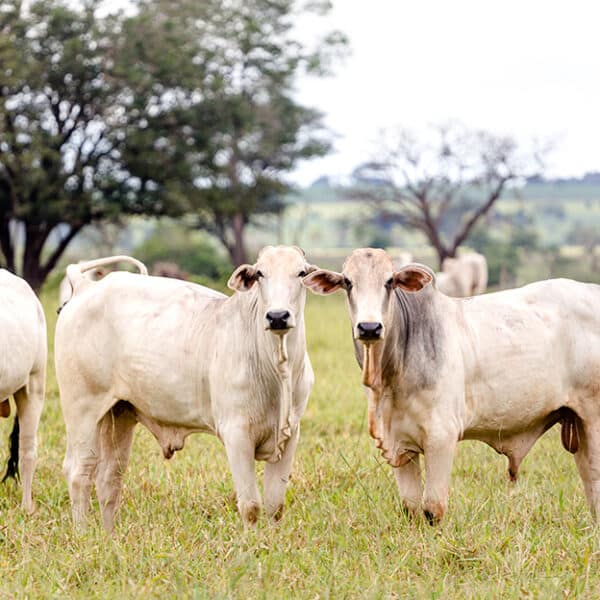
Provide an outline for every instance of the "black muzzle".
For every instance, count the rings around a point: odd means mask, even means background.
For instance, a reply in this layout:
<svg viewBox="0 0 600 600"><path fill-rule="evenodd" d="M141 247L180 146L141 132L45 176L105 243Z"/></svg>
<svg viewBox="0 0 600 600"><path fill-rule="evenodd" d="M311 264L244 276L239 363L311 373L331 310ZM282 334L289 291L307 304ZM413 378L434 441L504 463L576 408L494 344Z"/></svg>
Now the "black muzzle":
<svg viewBox="0 0 600 600"><path fill-rule="evenodd" d="M383 329L383 324L376 322L362 322L357 325L358 336L360 340L369 341L380 340Z"/></svg>
<svg viewBox="0 0 600 600"><path fill-rule="evenodd" d="M288 320L290 316L290 312L286 310L282 310L280 311L270 311L266 313L266 318L269 325L269 329L274 330L285 330L289 328Z"/></svg>

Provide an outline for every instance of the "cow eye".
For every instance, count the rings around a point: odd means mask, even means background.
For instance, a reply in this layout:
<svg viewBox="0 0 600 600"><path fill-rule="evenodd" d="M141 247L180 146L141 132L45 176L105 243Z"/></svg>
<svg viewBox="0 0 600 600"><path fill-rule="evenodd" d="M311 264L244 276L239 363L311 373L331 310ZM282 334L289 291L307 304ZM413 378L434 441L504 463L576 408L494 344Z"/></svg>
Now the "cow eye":
<svg viewBox="0 0 600 600"><path fill-rule="evenodd" d="M352 287L352 282L346 277L344 277L344 284L347 290L350 290Z"/></svg>
<svg viewBox="0 0 600 600"><path fill-rule="evenodd" d="M307 274L308 273L304 270L303 270L298 273L298 277L301 277L302 278L306 276Z"/></svg>
<svg viewBox="0 0 600 600"><path fill-rule="evenodd" d="M395 278L391 277L386 281L386 287L391 288L393 285L394 279Z"/></svg>
<svg viewBox="0 0 600 600"><path fill-rule="evenodd" d="M261 278L265 276L263 274L262 271L258 270L257 270L256 272L256 276L257 278Z"/></svg>

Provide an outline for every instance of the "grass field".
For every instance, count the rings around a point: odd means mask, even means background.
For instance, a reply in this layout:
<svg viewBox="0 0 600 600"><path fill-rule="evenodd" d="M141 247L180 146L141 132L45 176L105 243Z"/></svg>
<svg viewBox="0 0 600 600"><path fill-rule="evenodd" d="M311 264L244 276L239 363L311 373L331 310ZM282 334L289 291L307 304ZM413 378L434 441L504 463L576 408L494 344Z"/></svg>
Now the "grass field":
<svg viewBox="0 0 600 600"><path fill-rule="evenodd" d="M600 597L599 529L592 526L573 459L561 448L556 430L546 435L526 459L517 485L508 484L505 460L483 444L464 442L459 446L453 472L449 510L444 524L434 529L422 521L411 522L401 513L391 469L382 463L366 430L366 407L351 346L349 326L341 295L325 298L309 297L307 316L309 350L317 378L306 414L283 521L275 528L262 520L255 531L244 531L234 506L232 485L222 446L213 437L200 435L189 437L185 449L165 462L158 445L146 430L138 428L124 490L124 498L114 536L107 536L100 527L97 506L91 528L81 535L72 530L67 489L61 471L64 448L64 431L53 367L49 371L46 405L39 433L39 464L34 485L35 513L29 517L19 510L20 488L12 482L0 487L0 598L291 598L549 598ZM44 296L51 341L56 318L54 294ZM3 450L7 443L11 421L3 421L0 433Z"/></svg>

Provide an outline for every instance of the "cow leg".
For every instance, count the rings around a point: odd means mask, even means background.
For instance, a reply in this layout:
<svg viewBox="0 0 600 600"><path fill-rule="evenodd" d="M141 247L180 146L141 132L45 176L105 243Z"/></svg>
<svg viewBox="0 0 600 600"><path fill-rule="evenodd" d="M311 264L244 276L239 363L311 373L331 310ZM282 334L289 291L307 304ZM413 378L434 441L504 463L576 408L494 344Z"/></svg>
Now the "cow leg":
<svg viewBox="0 0 600 600"><path fill-rule="evenodd" d="M593 517L596 521L600 519L600 427L591 425L589 421L583 423L583 435L580 434L580 440L579 447L574 456L577 467L584 486L587 502Z"/></svg>
<svg viewBox="0 0 600 600"><path fill-rule="evenodd" d="M410 516L414 516L420 508L423 496L423 487L421 475L420 458L419 454L415 453L405 465L393 469L403 507Z"/></svg>
<svg viewBox="0 0 600 600"><path fill-rule="evenodd" d="M286 490L300 433L300 425L298 424L295 431L289 439L282 454L281 459L275 463L266 463L264 474L264 503L267 516L274 521L279 521L283 515L285 500Z"/></svg>
<svg viewBox="0 0 600 600"><path fill-rule="evenodd" d="M134 429L137 421L133 413L129 409L121 410L117 406L108 412L100 423L99 440L99 458L95 482L104 528L108 531L112 531L116 512L119 508L123 477L128 464L133 440Z"/></svg>
<svg viewBox="0 0 600 600"><path fill-rule="evenodd" d="M453 438L426 444L424 449L425 465L425 483L423 499L423 511L430 524L437 524L442 518L447 510L449 486L452 464L457 441L457 436Z"/></svg>
<svg viewBox="0 0 600 600"><path fill-rule="evenodd" d="M37 458L37 432L44 402L45 376L43 371L31 375L27 386L15 392L14 396L17 409L17 416L19 420L19 458L22 486L22 508L29 513L33 512L32 485Z"/></svg>
<svg viewBox="0 0 600 600"><path fill-rule="evenodd" d="M65 459L63 465L63 471L67 480L72 507L73 520L75 525L84 528L90 502L91 489L98 461L98 440L99 426L94 415L87 414L79 419L76 424L67 422L67 447Z"/></svg>
<svg viewBox="0 0 600 600"><path fill-rule="evenodd" d="M247 428L241 427L228 427L221 435L227 454L237 498L237 503L240 514L245 525L254 526L259 518L261 501L260 495L256 481L255 464L255 444L248 435Z"/></svg>

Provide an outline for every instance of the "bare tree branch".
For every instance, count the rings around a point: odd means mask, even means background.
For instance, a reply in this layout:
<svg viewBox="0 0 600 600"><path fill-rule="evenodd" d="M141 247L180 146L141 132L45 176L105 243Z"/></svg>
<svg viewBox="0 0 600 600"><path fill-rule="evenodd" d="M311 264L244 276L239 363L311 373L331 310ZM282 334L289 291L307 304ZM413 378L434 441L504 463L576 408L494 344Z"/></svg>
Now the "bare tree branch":
<svg viewBox="0 0 600 600"><path fill-rule="evenodd" d="M478 222L490 212L510 183L530 174L539 168L539 155L525 156L519 152L515 141L510 138L479 131L469 131L456 125L433 128L425 142L420 142L410 132L401 131L392 145L380 144L384 149L380 160L372 161L358 168L358 179L371 173L376 175L379 187L387 191L388 195L361 189L356 190L355 195L362 194L380 213L384 211L399 216L404 226L421 231L437 252L440 265L446 257L454 256L460 246L464 244Z"/></svg>

